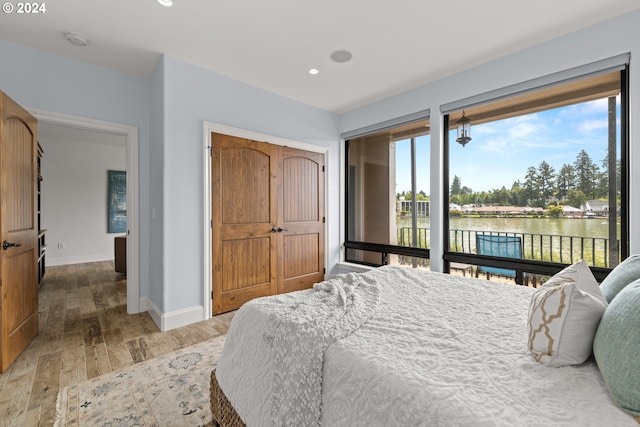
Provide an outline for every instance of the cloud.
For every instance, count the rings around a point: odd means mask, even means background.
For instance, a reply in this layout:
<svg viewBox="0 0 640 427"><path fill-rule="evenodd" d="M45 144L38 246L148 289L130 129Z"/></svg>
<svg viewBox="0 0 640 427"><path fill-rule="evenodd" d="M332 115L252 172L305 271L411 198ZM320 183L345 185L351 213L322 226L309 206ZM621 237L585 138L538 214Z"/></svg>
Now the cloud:
<svg viewBox="0 0 640 427"><path fill-rule="evenodd" d="M578 132L591 132L595 130L608 129L608 119L598 119L596 120L589 120L581 122L578 127Z"/></svg>
<svg viewBox="0 0 640 427"><path fill-rule="evenodd" d="M461 178L463 184L477 191L499 188L504 185L509 188L514 181L523 179L528 167L537 167L543 159L558 171L565 164L572 164L580 150L585 149L589 154L594 162L599 163L606 155L607 141L608 99L594 101L542 111L536 113L472 126L471 132L473 140L463 149L453 149L450 153L450 173Z"/></svg>

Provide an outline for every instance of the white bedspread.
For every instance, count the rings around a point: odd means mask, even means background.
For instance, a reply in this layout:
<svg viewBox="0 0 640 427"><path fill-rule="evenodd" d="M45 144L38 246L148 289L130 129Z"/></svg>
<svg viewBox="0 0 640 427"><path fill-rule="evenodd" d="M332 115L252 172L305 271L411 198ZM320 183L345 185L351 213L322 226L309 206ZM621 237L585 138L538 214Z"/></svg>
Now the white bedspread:
<svg viewBox="0 0 640 427"><path fill-rule="evenodd" d="M230 401L241 405L247 394L254 399L254 390L247 381L245 389L235 389L235 380L256 365L263 365L261 377L269 380L271 387L267 390L270 401L261 401L270 405L270 418L256 411L247 414L247 421L255 414L259 425L294 426L319 426L320 416L324 352L326 348L337 340L350 334L363 325L376 310L380 291L378 279L385 276L380 273L362 275L351 273L313 285L313 289L269 298L256 299L242 307L236 316L246 319L242 324L246 327L259 327L266 357L246 358L244 342L236 343L235 318L229 331L230 345L228 339L225 350L218 363L218 380ZM250 314L260 312L258 317L252 318ZM247 401L247 407L252 407L252 401Z"/></svg>
<svg viewBox="0 0 640 427"><path fill-rule="evenodd" d="M598 370L593 361L574 367L550 368L538 364L527 351L526 319L531 288L402 268L385 267L368 274L385 274L377 310L362 327L328 347L324 354L321 413L321 425L333 426L638 426L634 419L614 405ZM243 368L230 373L225 363L217 365L217 376L221 387L238 413L249 426L270 426L270 380L266 366L272 355L263 341L266 320L264 312L254 309L237 312L224 345L232 347L233 354L243 354Z"/></svg>

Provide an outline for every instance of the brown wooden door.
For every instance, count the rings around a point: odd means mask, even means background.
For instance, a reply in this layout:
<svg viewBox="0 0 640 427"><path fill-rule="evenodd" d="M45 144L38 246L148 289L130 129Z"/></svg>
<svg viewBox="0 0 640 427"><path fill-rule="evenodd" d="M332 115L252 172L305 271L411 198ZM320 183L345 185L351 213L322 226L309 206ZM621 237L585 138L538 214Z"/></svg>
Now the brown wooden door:
<svg viewBox="0 0 640 427"><path fill-rule="evenodd" d="M212 240L213 292L213 313L217 314L236 309L249 300L257 297L275 294L277 287L277 262L276 241L278 233L271 230L276 224L276 182L279 166L279 153L270 144L212 133L212 211L213 215Z"/></svg>
<svg viewBox="0 0 640 427"><path fill-rule="evenodd" d="M234 310L253 298L307 288L324 279L324 156L320 154L224 135L212 133L212 217L213 314Z"/></svg>
<svg viewBox="0 0 640 427"><path fill-rule="evenodd" d="M29 345L38 332L37 243L38 225L36 219L36 168L37 126L35 118L0 91L0 246L0 342L0 372L4 372L21 352Z"/></svg>
<svg viewBox="0 0 640 427"><path fill-rule="evenodd" d="M278 210L279 225L283 230L279 236L279 263L282 273L278 292L283 293L307 288L324 279L324 155L287 147L283 147L281 178L282 196L279 200L281 203Z"/></svg>

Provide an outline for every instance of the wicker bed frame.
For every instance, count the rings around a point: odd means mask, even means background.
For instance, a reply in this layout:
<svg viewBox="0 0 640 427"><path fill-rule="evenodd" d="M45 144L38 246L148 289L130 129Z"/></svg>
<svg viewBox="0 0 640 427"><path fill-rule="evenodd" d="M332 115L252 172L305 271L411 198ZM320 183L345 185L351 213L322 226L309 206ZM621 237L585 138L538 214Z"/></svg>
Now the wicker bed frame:
<svg viewBox="0 0 640 427"><path fill-rule="evenodd" d="M213 425L221 427L245 427L245 425L220 388L215 373L215 369L211 372L210 389L210 400L211 410L213 417ZM634 417L636 421L640 424L640 417Z"/></svg>
<svg viewBox="0 0 640 427"><path fill-rule="evenodd" d="M210 393L210 400L211 410L213 417L213 422L214 426L229 427L245 427L245 425L220 388L215 373L215 369L211 372Z"/></svg>

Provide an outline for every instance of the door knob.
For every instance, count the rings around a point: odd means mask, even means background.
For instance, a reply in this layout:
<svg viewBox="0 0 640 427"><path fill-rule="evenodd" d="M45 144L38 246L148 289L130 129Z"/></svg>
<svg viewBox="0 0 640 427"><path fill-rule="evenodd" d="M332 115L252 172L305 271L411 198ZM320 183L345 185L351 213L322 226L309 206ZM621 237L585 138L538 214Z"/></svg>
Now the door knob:
<svg viewBox="0 0 640 427"><path fill-rule="evenodd" d="M288 228L286 228L278 227L277 230L278 232L287 231L288 231Z"/></svg>
<svg viewBox="0 0 640 427"><path fill-rule="evenodd" d="M274 232L280 231L274 227L272 227L271 232L272 233L276 233Z"/></svg>
<svg viewBox="0 0 640 427"><path fill-rule="evenodd" d="M9 247L20 247L21 245L21 243L17 243L9 242L6 240L4 240L2 246L5 251L8 250Z"/></svg>

